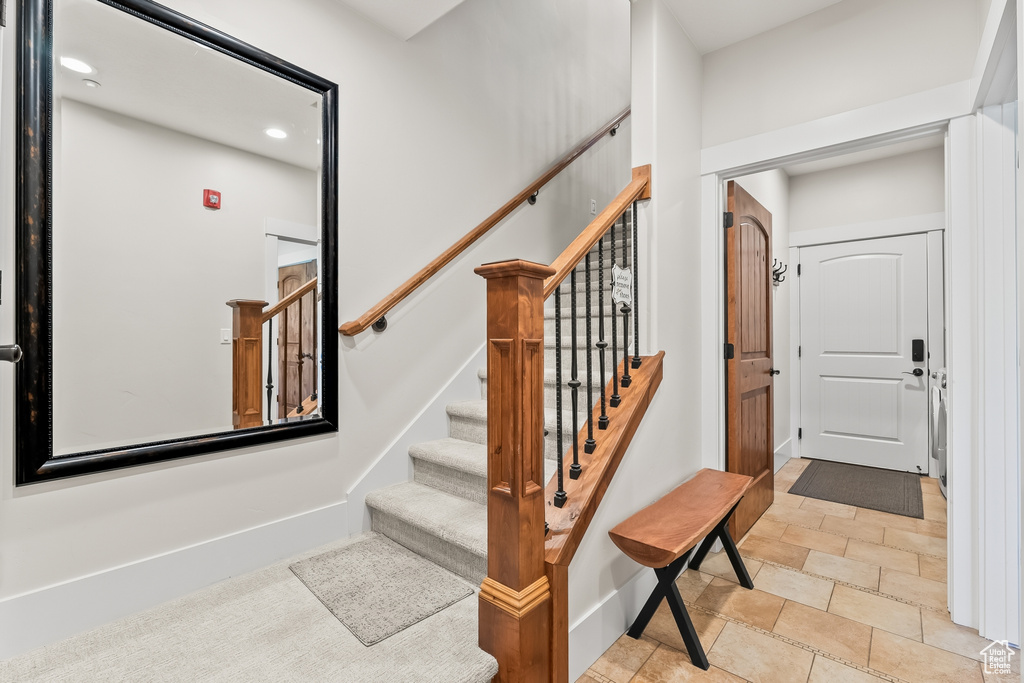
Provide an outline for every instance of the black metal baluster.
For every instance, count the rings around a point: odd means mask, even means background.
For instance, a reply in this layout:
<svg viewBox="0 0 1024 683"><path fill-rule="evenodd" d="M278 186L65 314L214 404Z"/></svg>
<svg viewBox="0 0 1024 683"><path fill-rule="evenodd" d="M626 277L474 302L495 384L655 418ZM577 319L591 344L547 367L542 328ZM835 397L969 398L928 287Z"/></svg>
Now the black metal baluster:
<svg viewBox="0 0 1024 683"><path fill-rule="evenodd" d="M301 297L297 300L298 306L298 351L297 355L298 373L298 413L302 413L302 403L304 398L303 387L303 369L304 364L303 337L303 322L302 299ZM287 315L287 310L284 314Z"/></svg>
<svg viewBox="0 0 1024 683"><path fill-rule="evenodd" d="M273 377L272 373L273 365L272 361L273 349L273 317L268 320L268 332L267 381L266 387L267 401L267 420L269 424L273 421L272 410Z"/></svg>
<svg viewBox="0 0 1024 683"><path fill-rule="evenodd" d="M570 273L571 303L571 335L572 339L571 348L572 355L571 368L571 378L569 385L571 392L572 422L572 436L573 462L570 466L570 478L575 480L579 478L581 470L578 460L578 434L579 430L578 423L578 391L581 383L578 379L577 314L576 272L574 268Z"/></svg>
<svg viewBox="0 0 1024 683"><path fill-rule="evenodd" d="M608 428L609 420L606 410L606 370L605 365L606 361L605 354L608 345L604 338L604 315L603 304L604 298L603 294L604 280L604 238L602 237L598 243L599 271L598 305L599 325L599 340L596 345L599 350L600 384L601 402L601 413L598 423L599 429L604 430Z"/></svg>
<svg viewBox="0 0 1024 683"><path fill-rule="evenodd" d="M619 406L621 401L618 386L617 357L617 315L615 309L615 304L614 297L610 293L611 307L612 369L611 367L613 382L613 392L609 402L610 407L614 408ZM610 232L610 244L611 248L610 257L611 263L613 267L612 271L613 275L611 285L613 294L615 285L614 278L614 268L616 257L615 237L616 231L616 223L613 222ZM623 215L623 231L625 228L625 219Z"/></svg>
<svg viewBox="0 0 1024 683"><path fill-rule="evenodd" d="M592 325L591 316L592 302L591 273L590 252L585 257L586 263L585 267L586 287L586 332L587 360L586 364L587 372L587 400L588 416L587 420L588 434L584 449L586 453L590 454L594 452L596 445L594 437L593 412L594 403L593 398L592 365L592 355L593 351L592 340Z"/></svg>
<svg viewBox="0 0 1024 683"><path fill-rule="evenodd" d="M559 285L554 292L555 302L555 374L556 396L556 434L557 490L554 496L554 505L560 508L564 506L567 498L564 488L563 461L562 404L561 345L561 290Z"/></svg>
<svg viewBox="0 0 1024 683"><path fill-rule="evenodd" d="M635 200L632 205L633 217L633 302L634 332L633 346L634 348L634 354L632 360L632 367L636 369L641 367L642 360L639 354L639 316L638 293L638 220L637 203Z"/></svg>
<svg viewBox="0 0 1024 683"><path fill-rule="evenodd" d="M620 311L623 317L622 325L623 329L623 373L620 381L620 385L625 388L630 386L631 382L631 377L629 373L630 362L629 359L629 330L630 324L629 315L631 311L629 304L623 303ZM622 245L622 268L625 269L628 265L628 247L626 241L628 233L626 222L626 217L629 214L628 209L623 218Z"/></svg>

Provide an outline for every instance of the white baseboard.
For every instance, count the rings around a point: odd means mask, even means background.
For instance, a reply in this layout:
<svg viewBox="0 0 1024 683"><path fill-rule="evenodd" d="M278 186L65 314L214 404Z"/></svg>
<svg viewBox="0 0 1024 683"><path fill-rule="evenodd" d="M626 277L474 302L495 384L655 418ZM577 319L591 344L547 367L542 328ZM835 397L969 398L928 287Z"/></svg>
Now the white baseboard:
<svg viewBox="0 0 1024 683"><path fill-rule="evenodd" d="M575 681L624 633L638 614L657 583L656 574L645 567L621 587L612 593L569 628L569 680Z"/></svg>
<svg viewBox="0 0 1024 683"><path fill-rule="evenodd" d="M247 573L347 536L346 502L340 503L154 557L0 601L0 659L6 659L185 595L231 577Z"/></svg>
<svg viewBox="0 0 1024 683"><path fill-rule="evenodd" d="M450 402L469 400L480 397L481 386L478 371L486 365L485 344L477 350L423 409L392 442L351 488L347 493L349 534L357 534L370 529L370 515L365 503L365 496L374 490L409 481L413 478L412 463L408 453L409 447L414 444L446 437L450 433L446 408Z"/></svg>

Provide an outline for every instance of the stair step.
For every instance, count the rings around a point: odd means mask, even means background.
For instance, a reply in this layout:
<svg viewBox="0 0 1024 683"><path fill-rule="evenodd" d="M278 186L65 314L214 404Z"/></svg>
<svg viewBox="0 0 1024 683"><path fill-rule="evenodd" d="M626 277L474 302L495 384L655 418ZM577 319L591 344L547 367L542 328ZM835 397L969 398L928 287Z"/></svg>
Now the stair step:
<svg viewBox="0 0 1024 683"><path fill-rule="evenodd" d="M480 504L486 503L486 491L487 458L485 445L452 438L445 438L412 445L409 452L414 464L414 481Z"/></svg>
<svg viewBox="0 0 1024 683"><path fill-rule="evenodd" d="M553 366L544 369L544 389L545 407L553 409L556 407L556 374ZM570 366L564 365L562 375L563 407L568 409L571 401L569 384L570 378ZM595 401L599 400L601 381L598 356L595 354L591 379ZM582 406L586 401L586 366L585 361L578 367L578 378L581 383L579 391L579 401ZM481 383L481 399L487 399L487 378L486 369L482 369L477 373ZM605 383L611 381L611 365L609 352L606 362Z"/></svg>
<svg viewBox="0 0 1024 683"><path fill-rule="evenodd" d="M486 506L416 482L407 482L373 491L366 496L366 503L371 512L371 528L435 563L478 585L487 574L487 533Z"/></svg>
<svg viewBox="0 0 1024 683"><path fill-rule="evenodd" d="M451 437L480 444L486 444L487 434L486 420L487 416L487 400L453 402L447 406L449 418L449 428ZM549 434L544 440L545 451L544 458L555 459L557 446L556 415L554 408L544 408L544 425ZM572 413L563 409L562 431L563 435L563 446L567 448L571 444L572 432ZM586 422L586 413L581 412L577 419L578 427L582 428Z"/></svg>

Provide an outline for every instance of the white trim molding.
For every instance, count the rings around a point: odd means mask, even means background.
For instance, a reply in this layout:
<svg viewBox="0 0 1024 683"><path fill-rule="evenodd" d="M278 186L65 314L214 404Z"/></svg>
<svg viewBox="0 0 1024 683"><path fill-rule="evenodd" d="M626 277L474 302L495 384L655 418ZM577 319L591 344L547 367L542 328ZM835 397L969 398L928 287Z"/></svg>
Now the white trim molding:
<svg viewBox="0 0 1024 683"><path fill-rule="evenodd" d="M845 225L825 227L793 232L790 233L790 247L802 247L913 234L944 230L946 222L945 212L933 213Z"/></svg>

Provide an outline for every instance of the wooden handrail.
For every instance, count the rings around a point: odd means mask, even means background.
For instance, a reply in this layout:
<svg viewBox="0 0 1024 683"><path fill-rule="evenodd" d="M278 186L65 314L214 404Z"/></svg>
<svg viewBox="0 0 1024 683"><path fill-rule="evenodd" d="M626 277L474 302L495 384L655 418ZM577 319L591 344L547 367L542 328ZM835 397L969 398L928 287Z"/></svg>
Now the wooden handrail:
<svg viewBox="0 0 1024 683"><path fill-rule="evenodd" d="M315 289L319 278L314 277L310 280L262 313L262 322L264 323L277 315L283 311L289 306L307 293Z"/></svg>
<svg viewBox="0 0 1024 683"><path fill-rule="evenodd" d="M544 295L545 299L551 296L559 285L607 232L612 225L635 200L650 198L651 165L633 168L633 180L600 213L555 260L550 266L555 269L556 273L544 281Z"/></svg>
<svg viewBox="0 0 1024 683"><path fill-rule="evenodd" d="M472 230L361 316L340 326L340 333L347 336L353 336L364 331L459 255L550 181L603 137L618 126L630 113L630 108L626 108L596 132L571 150L533 182Z"/></svg>

